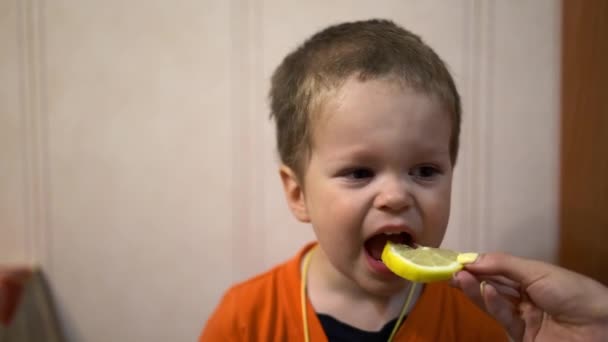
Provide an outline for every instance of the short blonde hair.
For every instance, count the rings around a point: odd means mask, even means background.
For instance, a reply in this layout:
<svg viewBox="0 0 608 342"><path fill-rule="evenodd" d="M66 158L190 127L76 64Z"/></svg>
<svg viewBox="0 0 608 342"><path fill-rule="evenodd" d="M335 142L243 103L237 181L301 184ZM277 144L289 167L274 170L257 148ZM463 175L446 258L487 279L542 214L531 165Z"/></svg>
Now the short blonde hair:
<svg viewBox="0 0 608 342"><path fill-rule="evenodd" d="M373 19L364 21L349 22L331 26L315 34L284 58L273 74L269 96L271 110L270 117L275 120L277 145L281 162L291 168L298 177L302 176L312 148L312 130L313 114L323 100L323 95L340 88L346 80L354 75L361 81L386 77L391 77L401 81L419 91L436 96L446 110L452 115L452 130L450 140L450 153L452 164L456 162L458 152L461 117L461 104L459 95L454 82L445 64L437 54L416 35L388 20Z"/></svg>

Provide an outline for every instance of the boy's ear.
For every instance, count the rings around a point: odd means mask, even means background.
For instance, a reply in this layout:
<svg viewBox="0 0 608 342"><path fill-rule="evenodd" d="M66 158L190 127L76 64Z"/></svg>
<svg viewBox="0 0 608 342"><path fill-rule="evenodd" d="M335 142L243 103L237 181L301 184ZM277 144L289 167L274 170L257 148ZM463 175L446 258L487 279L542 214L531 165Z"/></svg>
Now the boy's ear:
<svg viewBox="0 0 608 342"><path fill-rule="evenodd" d="M285 195L288 204L293 214L299 221L308 223L310 220L307 209L303 189L294 171L290 168L288 166L282 165L279 171L282 182Z"/></svg>

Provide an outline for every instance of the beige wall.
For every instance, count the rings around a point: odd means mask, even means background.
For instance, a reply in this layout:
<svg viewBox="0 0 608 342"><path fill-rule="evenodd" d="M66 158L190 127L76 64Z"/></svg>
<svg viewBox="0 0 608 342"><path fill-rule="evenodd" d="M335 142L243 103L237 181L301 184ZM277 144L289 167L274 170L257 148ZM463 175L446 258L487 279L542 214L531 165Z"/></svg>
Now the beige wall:
<svg viewBox="0 0 608 342"><path fill-rule="evenodd" d="M193 341L225 288L292 255L303 243L313 238L310 228L295 222L284 204L277 175L273 128L267 120L266 96L269 76L283 55L312 32L335 21L373 17L389 17L422 35L447 61L453 71L464 98L463 142L453 197L453 213L446 245L463 250L502 250L552 261L555 255L557 233L559 17L559 1L307 1L134 1L2 0L0 8L0 263L39 263L47 273L68 335L75 341Z"/></svg>

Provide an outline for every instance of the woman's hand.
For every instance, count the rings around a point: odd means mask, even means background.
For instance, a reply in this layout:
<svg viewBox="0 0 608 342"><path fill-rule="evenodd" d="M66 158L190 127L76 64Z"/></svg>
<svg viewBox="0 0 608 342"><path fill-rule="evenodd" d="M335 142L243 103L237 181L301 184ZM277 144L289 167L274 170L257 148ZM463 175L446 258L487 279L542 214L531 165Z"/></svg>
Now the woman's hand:
<svg viewBox="0 0 608 342"><path fill-rule="evenodd" d="M491 253L482 255L473 263L465 265L465 269L457 273L452 280L452 285L460 288L468 297L502 324L515 341L608 341L608 289L595 280L565 269L543 262L524 259L504 254Z"/></svg>

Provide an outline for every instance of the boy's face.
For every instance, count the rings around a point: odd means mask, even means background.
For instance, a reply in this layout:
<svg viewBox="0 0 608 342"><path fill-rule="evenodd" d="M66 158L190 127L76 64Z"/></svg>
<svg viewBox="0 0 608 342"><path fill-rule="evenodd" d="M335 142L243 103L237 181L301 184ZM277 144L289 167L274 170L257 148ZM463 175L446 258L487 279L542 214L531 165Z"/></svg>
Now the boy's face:
<svg viewBox="0 0 608 342"><path fill-rule="evenodd" d="M371 80L363 82L351 77L335 96L325 103L319 117L314 122L312 150L308 164L304 171L304 181L300 184L291 171L284 167L281 173L290 207L298 219L312 224L323 253L336 271L353 281L365 291L378 294L390 294L402 288L404 281L391 273L379 259L387 239L436 247L443 239L449 216L452 173L450 150L451 118L434 98L389 80Z"/></svg>

